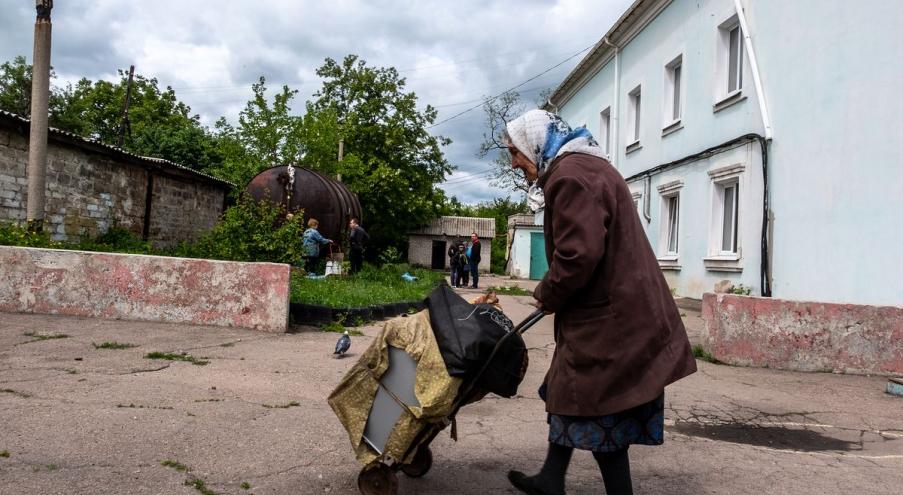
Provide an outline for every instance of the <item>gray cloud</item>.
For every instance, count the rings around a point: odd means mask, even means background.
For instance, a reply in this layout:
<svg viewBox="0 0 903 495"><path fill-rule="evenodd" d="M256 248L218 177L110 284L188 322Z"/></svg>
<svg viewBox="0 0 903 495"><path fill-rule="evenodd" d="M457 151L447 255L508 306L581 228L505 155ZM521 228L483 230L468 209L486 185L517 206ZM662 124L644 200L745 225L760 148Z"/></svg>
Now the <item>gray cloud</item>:
<svg viewBox="0 0 903 495"><path fill-rule="evenodd" d="M629 5L631 0L588 1L582 0L487 2L337 1L260 0L253 2L159 0L154 2L124 2L120 0L86 0L75 2L55 2L52 64L62 80L114 78L117 70L134 63L138 72L175 88L178 96L209 124L222 115L234 120L250 95L250 85L263 74L272 88L284 84L299 90L299 100L292 106L298 113L320 83L314 72L327 56L338 59L355 52L372 65L397 67L423 105L437 106L441 121L542 71L596 41ZM432 129L455 142L445 149L447 159L458 168L445 189L463 201L475 202L509 194L489 186L486 180L461 181L462 174L485 173L490 160L475 158L485 125L481 108ZM34 4L18 0L1 0L4 15L0 17L0 62L22 54L31 60ZM523 87L525 100L532 102L543 88L555 87L580 58Z"/></svg>

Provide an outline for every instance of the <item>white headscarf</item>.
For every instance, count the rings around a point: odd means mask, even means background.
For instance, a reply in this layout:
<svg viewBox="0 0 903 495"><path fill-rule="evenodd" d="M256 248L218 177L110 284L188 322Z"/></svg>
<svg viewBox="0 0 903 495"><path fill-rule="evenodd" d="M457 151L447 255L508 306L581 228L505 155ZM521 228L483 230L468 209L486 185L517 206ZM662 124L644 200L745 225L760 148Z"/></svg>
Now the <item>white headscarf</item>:
<svg viewBox="0 0 903 495"><path fill-rule="evenodd" d="M573 129L558 116L544 110L536 109L527 112L506 125L506 140L536 165L538 176L542 176L546 172L548 165L558 157L566 153L582 153L605 158L605 153L585 127ZM528 205L534 212L544 207L543 193L535 180L530 186L527 195Z"/></svg>

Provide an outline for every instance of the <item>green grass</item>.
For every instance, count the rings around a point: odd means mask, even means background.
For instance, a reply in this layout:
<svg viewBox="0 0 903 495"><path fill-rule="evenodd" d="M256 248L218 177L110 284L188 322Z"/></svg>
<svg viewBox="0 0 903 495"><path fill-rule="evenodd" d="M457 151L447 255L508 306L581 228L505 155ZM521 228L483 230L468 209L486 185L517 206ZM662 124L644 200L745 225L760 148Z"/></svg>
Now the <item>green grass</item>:
<svg viewBox="0 0 903 495"><path fill-rule="evenodd" d="M133 348L139 346L132 344L125 343L121 343L115 341L105 342L101 344L91 343L95 349L116 349L114 350Z"/></svg>
<svg viewBox="0 0 903 495"><path fill-rule="evenodd" d="M168 460L161 461L161 465L166 467L170 467L178 471L183 472L188 470L188 467L174 460L166 459Z"/></svg>
<svg viewBox="0 0 903 495"><path fill-rule="evenodd" d="M700 345L695 345L692 349L694 357L714 364L721 364L711 353L707 351Z"/></svg>
<svg viewBox="0 0 903 495"><path fill-rule="evenodd" d="M34 332L26 332L22 334L25 336L31 337L35 339L30 342L58 339L68 338L70 336L66 334L41 334Z"/></svg>
<svg viewBox="0 0 903 495"><path fill-rule="evenodd" d="M186 354L162 353L164 352L155 351L145 355L145 359L158 359L174 361L179 361L190 362L191 364L201 366L209 364L209 361L197 358L193 356Z"/></svg>
<svg viewBox="0 0 903 495"><path fill-rule="evenodd" d="M444 277L444 274L421 268L412 268L405 264L379 266L365 265L361 272L354 276L344 277L329 277L319 280L312 280L293 272L291 283L291 302L318 305L336 308L351 308L390 303L421 300L427 296ZM406 282L400 277L405 271L419 278L413 282Z"/></svg>
<svg viewBox="0 0 903 495"><path fill-rule="evenodd" d="M190 478L184 481L184 485L187 486L194 487L197 491L203 495L218 495L216 492L206 487L204 480L199 479L195 478Z"/></svg>
<svg viewBox="0 0 903 495"><path fill-rule="evenodd" d="M499 287L490 287L486 290L491 291L496 293L498 295L529 296L533 293L518 286L501 286Z"/></svg>

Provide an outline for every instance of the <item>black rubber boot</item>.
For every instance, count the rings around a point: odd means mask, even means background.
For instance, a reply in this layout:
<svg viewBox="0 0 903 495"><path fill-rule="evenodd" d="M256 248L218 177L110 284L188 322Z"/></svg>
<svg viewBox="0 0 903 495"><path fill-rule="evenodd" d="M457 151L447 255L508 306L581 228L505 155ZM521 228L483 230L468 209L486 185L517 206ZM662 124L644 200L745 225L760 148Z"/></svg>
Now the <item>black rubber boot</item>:
<svg viewBox="0 0 903 495"><path fill-rule="evenodd" d="M518 471L509 471L508 478L514 487L529 495L564 495L565 475L573 452L573 448L550 443L548 453L543 466L539 473L533 476L528 476Z"/></svg>
<svg viewBox="0 0 903 495"><path fill-rule="evenodd" d="M629 462L628 449L626 448L621 450L613 452L594 452L593 456L598 464L602 475L607 495L632 495L633 493Z"/></svg>

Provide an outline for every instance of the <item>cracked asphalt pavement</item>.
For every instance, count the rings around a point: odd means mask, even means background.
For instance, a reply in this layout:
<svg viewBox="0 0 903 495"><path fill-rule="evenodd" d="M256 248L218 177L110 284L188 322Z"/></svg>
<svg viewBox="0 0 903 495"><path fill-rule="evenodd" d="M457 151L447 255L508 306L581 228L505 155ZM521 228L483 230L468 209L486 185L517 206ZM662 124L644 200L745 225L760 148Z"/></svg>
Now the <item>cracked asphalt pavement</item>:
<svg viewBox="0 0 903 495"><path fill-rule="evenodd" d="M0 313L0 494L196 494L206 490L222 494L354 494L360 465L354 459L346 434L326 403L327 395L379 330L379 324L365 327L344 360L330 357L337 335L300 327L294 333L274 335L227 328ZM700 372L666 389L666 438L664 446L631 448L631 459L636 493L677 494L899 494L903 485L903 399L884 394L885 378L735 368L699 361ZM445 431L433 442L434 468L423 478L410 480L399 473L401 494L465 494L514 493L504 477L508 469L536 470L544 459L547 430L543 405L535 394L553 351L551 318L545 318L524 336L530 351L530 369L518 397L509 400L491 396L460 411L457 443ZM570 494L603 494L600 475L590 454L577 452L568 473L567 488ZM530 313L529 298L501 296L502 306L515 322ZM144 358L153 351L210 361L207 365ZM697 339L700 322L697 312L684 309L692 340ZM125 349L95 348L106 341L136 345Z"/></svg>

